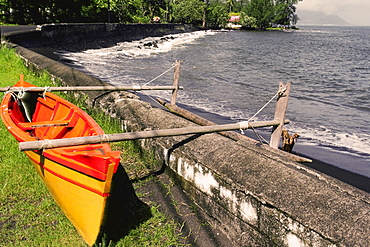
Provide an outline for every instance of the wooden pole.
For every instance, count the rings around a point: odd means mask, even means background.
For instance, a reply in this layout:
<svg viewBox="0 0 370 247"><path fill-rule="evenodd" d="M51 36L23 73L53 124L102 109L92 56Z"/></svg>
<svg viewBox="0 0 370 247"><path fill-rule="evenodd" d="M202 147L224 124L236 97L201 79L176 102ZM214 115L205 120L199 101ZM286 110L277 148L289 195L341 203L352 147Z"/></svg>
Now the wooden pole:
<svg viewBox="0 0 370 247"><path fill-rule="evenodd" d="M157 101L173 113L174 113L191 121L195 123L204 126L218 125L217 124L199 116L195 114L177 106L167 102L161 99L157 98ZM248 141L255 143L259 143L259 142L253 139L247 137L243 135L237 133L233 131L229 131L225 132L220 132L219 134L223 135L232 139L237 140L244 139L244 140L248 139ZM258 129L258 126L261 122L259 121L255 121L257 122L250 122L250 124L254 126L255 123L257 127L253 127ZM290 120L285 120L285 124L289 124ZM265 126L259 126L260 127L267 127Z"/></svg>
<svg viewBox="0 0 370 247"><path fill-rule="evenodd" d="M197 126L180 128L135 132L111 134L93 136L69 138L50 140L23 142L22 141L19 145L20 152L21 151L47 149L61 147L81 145L101 143L105 143L123 141L141 139L175 136L194 134L203 134L224 131L233 130L262 127L271 126L280 124L280 122L275 120L269 121L253 122L249 123L247 122L243 122L232 124L219 125L207 126Z"/></svg>
<svg viewBox="0 0 370 247"><path fill-rule="evenodd" d="M73 86L69 87L0 87L0 92L13 91L17 91L23 89L30 92L34 92L55 91L127 91L131 90L131 91L154 90L183 90L183 87L167 86Z"/></svg>
<svg viewBox="0 0 370 247"><path fill-rule="evenodd" d="M281 138L282 130L284 124L286 113L288 102L289 95L290 93L291 83L287 83L285 86L282 82L280 82L279 87L279 92L281 92L278 97L275 110L274 119L275 120L280 122L280 124L276 126L272 129L272 132L270 140L270 147L277 149L279 146Z"/></svg>
<svg viewBox="0 0 370 247"><path fill-rule="evenodd" d="M217 125L215 123L195 114L177 106L171 104L161 99L157 98L157 101L173 113L185 118L193 122L203 126L212 125ZM278 149L274 149L265 144L260 147L263 148L294 161L299 162L312 162L312 160L307 158L302 157L294 154L284 152ZM218 133L222 135L236 141L246 141L250 143L255 145L261 143L246 136L238 133L234 131L223 131ZM289 120L285 120L285 124L289 124Z"/></svg>
<svg viewBox="0 0 370 247"><path fill-rule="evenodd" d="M174 76L174 80L173 87L176 89L173 89L172 94L171 103L174 105L176 105L177 95L179 87L180 70L181 68L181 61L177 60L176 62Z"/></svg>

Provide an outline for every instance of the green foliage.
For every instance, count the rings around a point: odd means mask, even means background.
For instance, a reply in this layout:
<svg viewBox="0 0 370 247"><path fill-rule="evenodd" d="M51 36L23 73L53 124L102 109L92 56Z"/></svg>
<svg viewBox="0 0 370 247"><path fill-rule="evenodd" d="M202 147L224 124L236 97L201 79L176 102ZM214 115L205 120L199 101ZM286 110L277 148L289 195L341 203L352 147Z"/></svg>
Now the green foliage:
<svg viewBox="0 0 370 247"><path fill-rule="evenodd" d="M132 19L134 23L150 23L151 19L147 16L133 16Z"/></svg>
<svg viewBox="0 0 370 247"><path fill-rule="evenodd" d="M1 21L6 23L27 24L35 24L49 22L70 22L71 20L82 21L86 21L88 18L88 16L84 16L83 8L90 5L93 2L89 0L66 0L62 1L50 0L42 0L44 1L34 0L23 1L15 0L7 0L9 1L2 0L0 7L0 11L3 13Z"/></svg>
<svg viewBox="0 0 370 247"><path fill-rule="evenodd" d="M286 26L295 25L298 18L295 13L296 9L295 4L302 0L250 0L250 1L243 10L245 14L243 20L249 27L254 27L261 29L265 29L272 26L281 25ZM255 19L249 19L253 17Z"/></svg>
<svg viewBox="0 0 370 247"><path fill-rule="evenodd" d="M108 12L107 8L98 7L97 5L89 4L91 5L84 6L83 5L81 9L81 13L83 20L83 22L107 22L108 18Z"/></svg>
<svg viewBox="0 0 370 247"><path fill-rule="evenodd" d="M107 22L108 20L112 22L150 22L153 16L158 16L169 3L163 0L80 0L41 0L43 1L35 0L24 1L14 0L0 0L0 12L3 13L0 17L0 22L22 24L37 24L55 22Z"/></svg>
<svg viewBox="0 0 370 247"><path fill-rule="evenodd" d="M245 26L243 27L256 28L257 26L257 19L253 17L248 16L245 12L241 12L240 15L240 25Z"/></svg>
<svg viewBox="0 0 370 247"><path fill-rule="evenodd" d="M210 27L224 27L226 24L228 20L227 7L224 5L217 4L211 3L207 8L207 26Z"/></svg>
<svg viewBox="0 0 370 247"><path fill-rule="evenodd" d="M246 10L246 14L251 17L255 18L257 22L256 25L258 28L263 29L267 28L269 26L274 14L274 5L273 0L251 0L249 4L247 5Z"/></svg>
<svg viewBox="0 0 370 247"><path fill-rule="evenodd" d="M229 14L228 12L228 17L234 16L238 16L241 14L238 12L230 12Z"/></svg>
<svg viewBox="0 0 370 247"><path fill-rule="evenodd" d="M206 5L203 1L199 0L180 0L182 1L177 1L173 2L172 7L173 13L172 11L173 21L176 22L188 24L194 24L199 25L203 22L204 11L206 7Z"/></svg>
<svg viewBox="0 0 370 247"><path fill-rule="evenodd" d="M207 27L216 27L225 26L227 22L226 16L235 15L241 11L251 18L244 20L247 27L255 26L261 29L276 25L294 25L298 19L295 6L300 0L216 0L175 0L171 1L167 0L62 0L31 0L27 1L11 0L0 0L0 23L33 24L56 22L103 22L140 23L149 23L157 15L162 22L182 23L200 25Z"/></svg>
<svg viewBox="0 0 370 247"><path fill-rule="evenodd" d="M298 3L298 0L276 0L275 5L275 15L272 21L273 23L278 25L289 26L292 24L296 24L297 18L296 13L295 15L296 7L293 5Z"/></svg>

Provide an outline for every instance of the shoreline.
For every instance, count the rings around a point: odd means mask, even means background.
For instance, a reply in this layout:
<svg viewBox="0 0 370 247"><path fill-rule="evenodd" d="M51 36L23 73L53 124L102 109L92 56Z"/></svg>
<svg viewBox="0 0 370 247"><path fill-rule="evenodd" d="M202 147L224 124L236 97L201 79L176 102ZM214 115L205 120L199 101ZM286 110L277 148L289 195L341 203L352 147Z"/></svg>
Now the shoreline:
<svg viewBox="0 0 370 247"><path fill-rule="evenodd" d="M161 172L169 175L173 178L171 187L164 185L163 194L169 195L172 186L180 189L183 195L190 199L189 203L196 206L191 212L196 213L197 209L207 215L206 219L197 218L202 224L206 223L226 234L234 245L284 245L288 239L292 244L303 243L326 246L334 244L347 245L365 244L369 242L368 229L364 230L363 226L369 224L370 220L365 213L369 211L368 194L365 192L339 180L275 154L256 145L236 142L216 134L209 135L161 138L138 142L138 147L151 152L147 154L142 152L145 157L150 155L154 159L149 162L155 167L161 165ZM92 92L88 96L100 110L109 109L108 116L125 120L130 131L149 129L162 129L192 125L190 122L157 108L152 107L135 95L123 92L110 94L105 97ZM107 84L102 81L21 47L16 47L17 51L29 60L31 66L47 70L52 75L69 85L96 85ZM180 208L176 208L179 214L189 215ZM210 241L216 244L213 236L209 234ZM181 225L188 225L188 218ZM197 234L194 239L203 238Z"/></svg>
<svg viewBox="0 0 370 247"><path fill-rule="evenodd" d="M313 163L302 163L306 166L328 175L362 190L366 192L370 193L370 168L369 166L365 175L360 174L352 170L346 169L343 166L350 164L351 165L355 162L357 166L361 166L361 159L355 158L354 155L340 153L315 144L308 145L300 142L298 138L298 141L294 147L293 153L312 159ZM182 107L211 121L221 124L231 123L233 120L227 117L205 111L201 109L186 105L178 104ZM40 47L36 48L27 48L40 54L56 61L61 62L61 58L54 53L59 49L48 47ZM141 94L142 101L151 102L151 99ZM247 134L248 137L255 139L253 135ZM152 104L157 108L159 104ZM268 133L261 133L268 135Z"/></svg>

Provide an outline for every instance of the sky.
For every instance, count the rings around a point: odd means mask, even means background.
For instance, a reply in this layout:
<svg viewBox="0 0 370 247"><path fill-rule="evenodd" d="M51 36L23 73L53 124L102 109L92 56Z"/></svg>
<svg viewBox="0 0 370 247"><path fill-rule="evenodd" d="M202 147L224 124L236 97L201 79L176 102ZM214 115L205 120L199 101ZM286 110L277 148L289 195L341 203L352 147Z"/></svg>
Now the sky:
<svg viewBox="0 0 370 247"><path fill-rule="evenodd" d="M370 0L304 0L299 2L297 6L298 11L301 10L307 10L320 11L330 15L337 15L343 19L350 24L355 25L363 25L370 26Z"/></svg>

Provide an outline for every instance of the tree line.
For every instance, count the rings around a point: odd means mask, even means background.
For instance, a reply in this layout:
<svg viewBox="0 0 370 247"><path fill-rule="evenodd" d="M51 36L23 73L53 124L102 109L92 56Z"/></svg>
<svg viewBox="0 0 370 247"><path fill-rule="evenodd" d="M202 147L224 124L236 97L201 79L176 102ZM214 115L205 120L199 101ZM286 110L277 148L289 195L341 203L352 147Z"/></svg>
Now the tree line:
<svg viewBox="0 0 370 247"><path fill-rule="evenodd" d="M132 23L148 23L152 22L177 23L191 24L204 27L213 27L211 28L223 27L227 24L231 15L236 15L240 16L237 23L245 27L263 29L277 25L288 26L295 25L298 19L296 12L296 5L300 0L0 0L0 23L27 24L60 23L76 22L109 22Z"/></svg>

